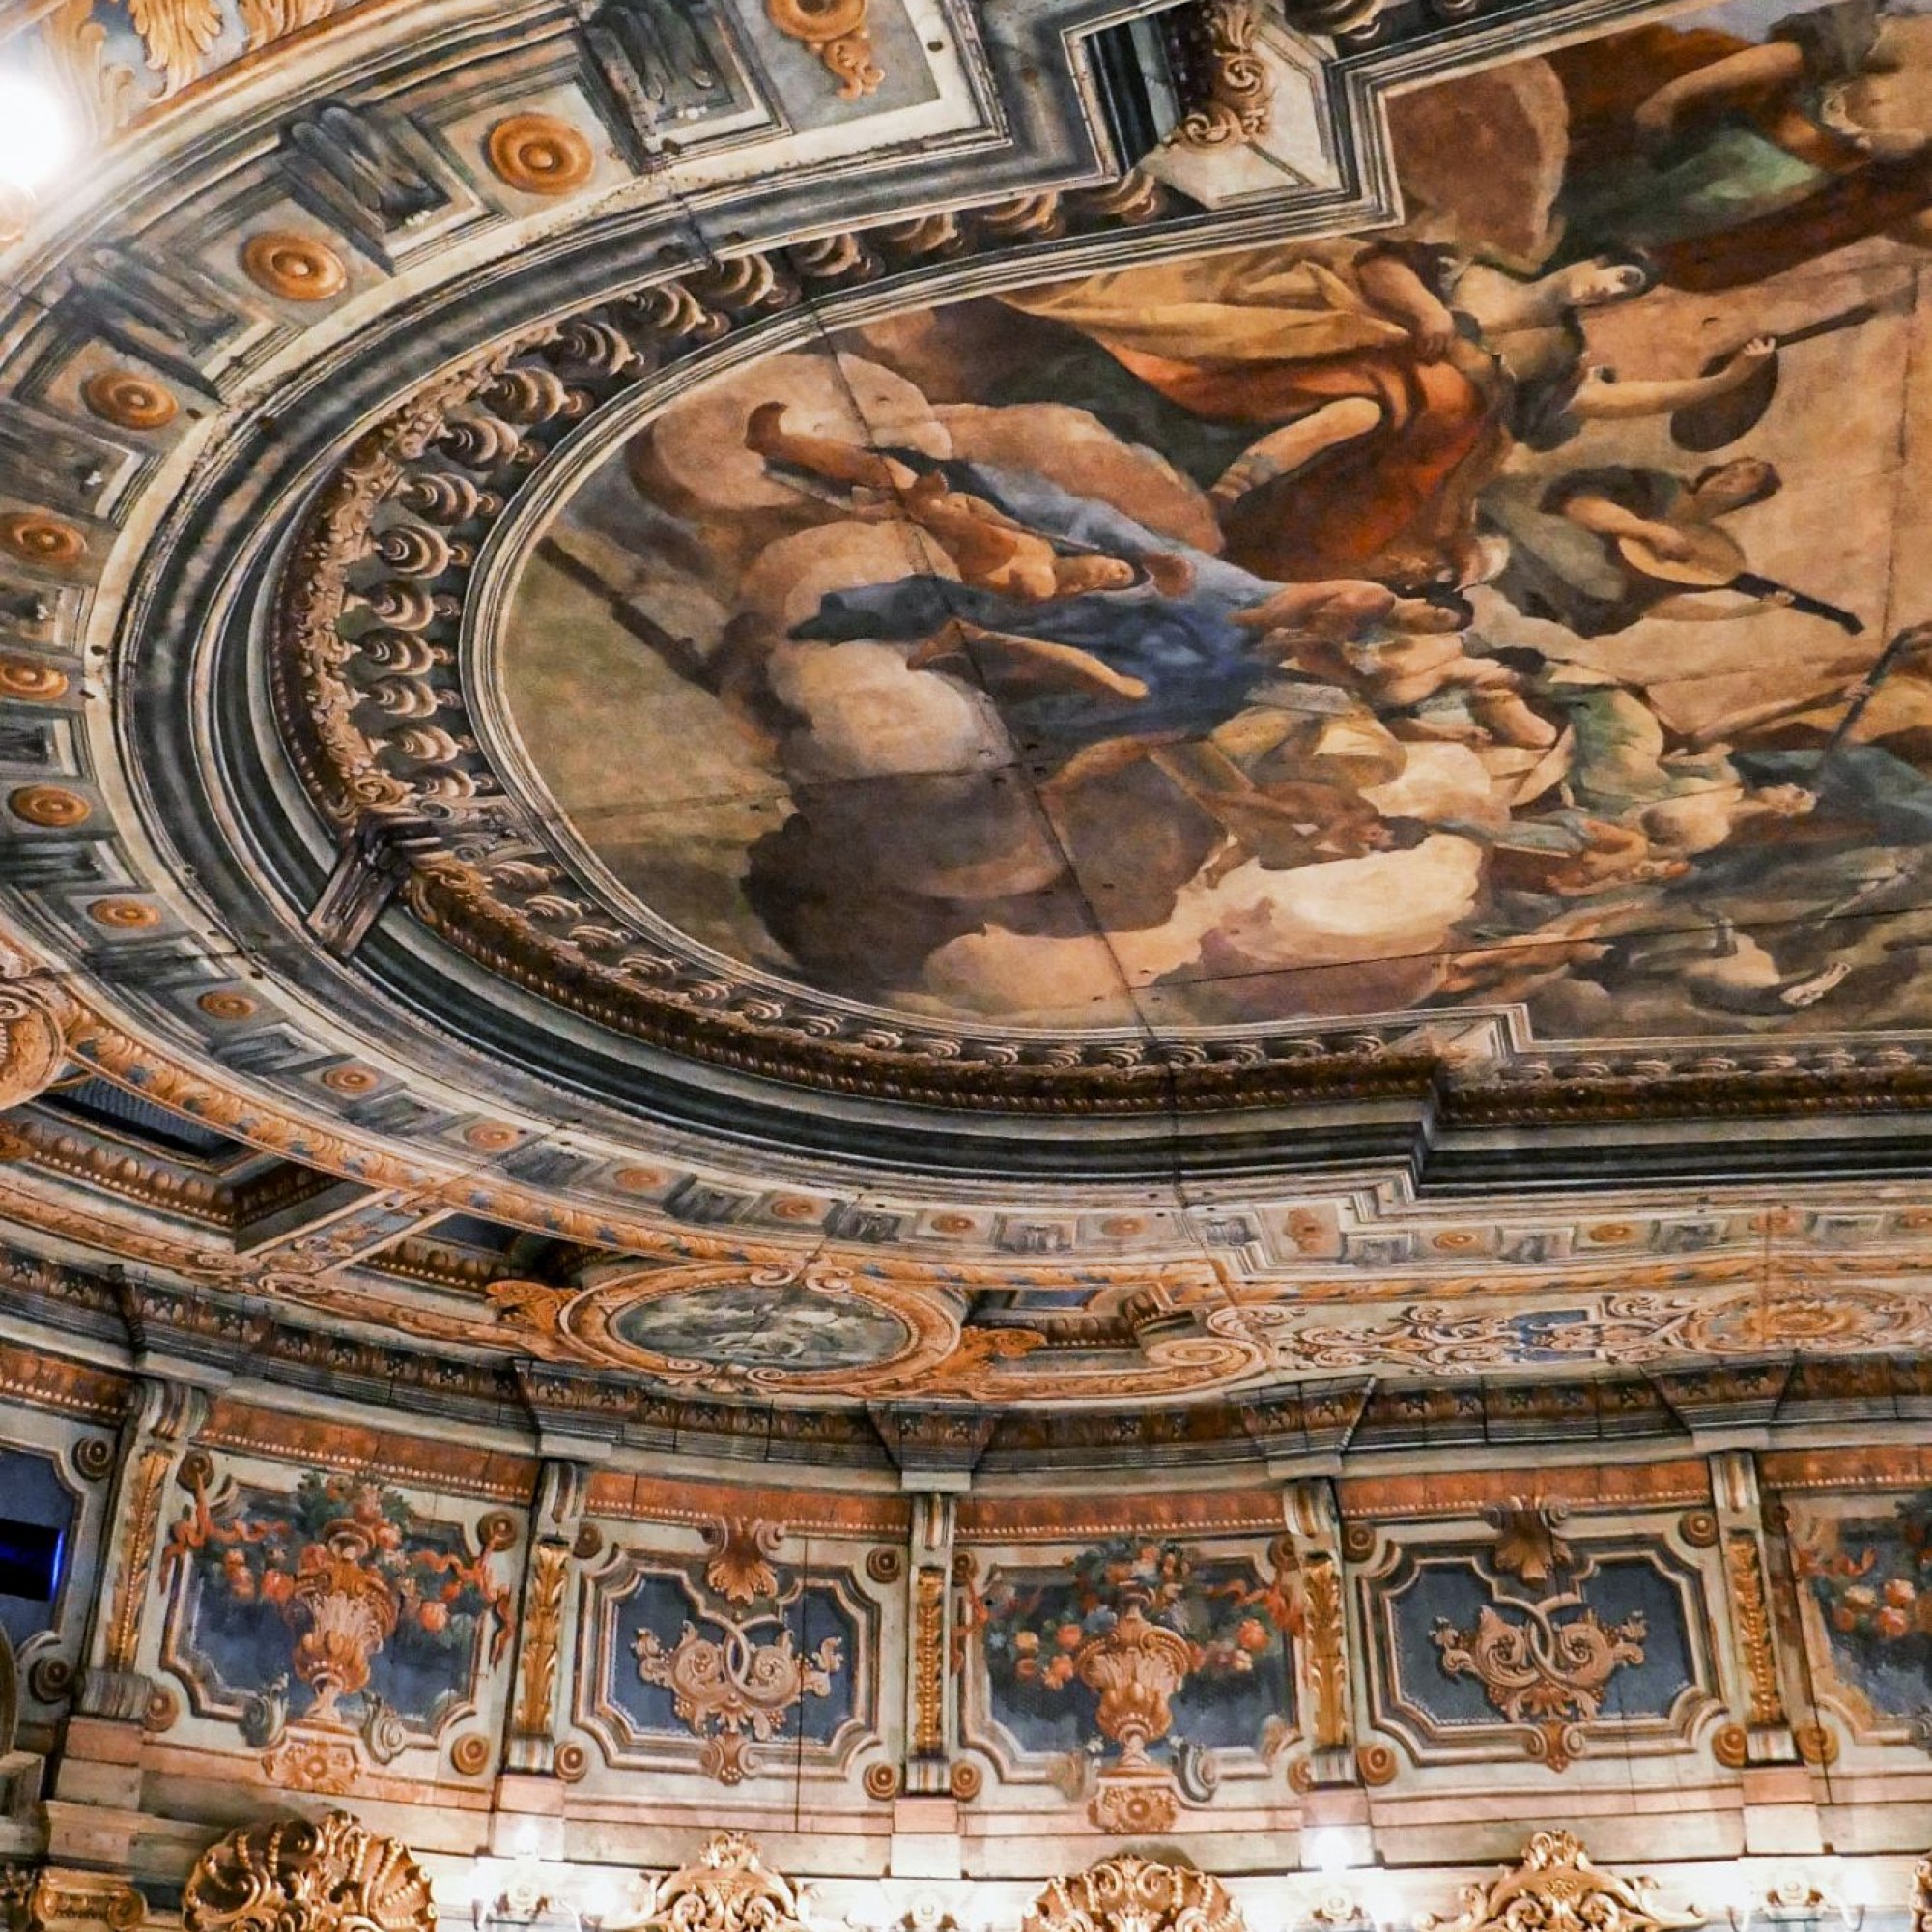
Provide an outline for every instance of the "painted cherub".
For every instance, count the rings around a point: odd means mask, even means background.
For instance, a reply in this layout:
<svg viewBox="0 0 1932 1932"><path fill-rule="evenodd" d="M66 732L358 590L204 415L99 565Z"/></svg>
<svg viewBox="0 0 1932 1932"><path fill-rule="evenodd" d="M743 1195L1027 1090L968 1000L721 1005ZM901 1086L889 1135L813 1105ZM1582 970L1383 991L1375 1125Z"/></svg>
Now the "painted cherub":
<svg viewBox="0 0 1932 1932"><path fill-rule="evenodd" d="M1470 727L1439 724L1421 714L1429 700L1453 694L1462 696L1481 731L1506 745L1545 751L1557 742L1558 728L1523 701L1521 676L1502 662L1467 654L1463 635L1474 613L1461 594L1442 590L1425 596L1407 595L1366 580L1290 585L1254 608L1235 613L1233 622L1263 634L1259 649L1281 662L1353 694L1380 715L1399 714L1407 736L1468 736Z"/></svg>

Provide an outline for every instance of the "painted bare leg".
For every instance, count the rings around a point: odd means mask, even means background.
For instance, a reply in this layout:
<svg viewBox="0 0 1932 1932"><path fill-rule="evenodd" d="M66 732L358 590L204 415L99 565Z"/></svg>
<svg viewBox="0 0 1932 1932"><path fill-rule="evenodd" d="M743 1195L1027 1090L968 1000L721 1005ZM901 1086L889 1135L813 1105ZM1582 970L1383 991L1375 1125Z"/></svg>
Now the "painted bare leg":
<svg viewBox="0 0 1932 1932"><path fill-rule="evenodd" d="M1217 510L1225 510L1252 491L1282 476L1292 474L1330 449L1367 435L1380 425L1384 415L1379 405L1364 397L1344 397L1266 436L1248 447L1225 471L1208 493Z"/></svg>
<svg viewBox="0 0 1932 1932"><path fill-rule="evenodd" d="M1117 671L1093 653L1075 647L985 628L955 618L940 628L907 658L908 667L919 670L949 659L967 658L976 664L990 683L1016 685L1029 690L1066 691L1137 701L1149 695L1145 681Z"/></svg>
<svg viewBox="0 0 1932 1932"><path fill-rule="evenodd" d="M909 490L917 480L912 471L878 454L833 438L786 430L783 425L786 404L772 400L753 409L746 424L745 446L759 455L830 481L889 492Z"/></svg>

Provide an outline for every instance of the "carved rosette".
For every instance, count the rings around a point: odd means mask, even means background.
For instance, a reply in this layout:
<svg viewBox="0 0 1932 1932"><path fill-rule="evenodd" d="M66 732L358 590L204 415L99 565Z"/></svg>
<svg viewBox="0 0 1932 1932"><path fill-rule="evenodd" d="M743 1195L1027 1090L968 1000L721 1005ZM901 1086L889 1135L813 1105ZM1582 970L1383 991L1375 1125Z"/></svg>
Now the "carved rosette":
<svg viewBox="0 0 1932 1932"><path fill-rule="evenodd" d="M370 1833L344 1812L329 1812L317 1823L290 1820L237 1829L209 1848L197 1861L182 1896L184 1932L437 1932L430 1884L407 1845Z"/></svg>
<svg viewBox="0 0 1932 1932"><path fill-rule="evenodd" d="M1240 1910L1216 1878L1188 1867L1153 1861L1124 1853L1101 1861L1073 1876L1053 1879L1021 1921L1021 1932L1246 1932Z"/></svg>
<svg viewBox="0 0 1932 1932"><path fill-rule="evenodd" d="M1531 1838L1520 1864L1487 1885L1474 1885L1463 1889L1462 1914L1453 1921L1426 1920L1426 1927L1442 1926L1442 1932L1678 1932L1706 1923L1700 1914L1668 1911L1651 1902L1647 1879L1628 1880L1599 1869L1579 1841L1567 1831L1539 1832Z"/></svg>

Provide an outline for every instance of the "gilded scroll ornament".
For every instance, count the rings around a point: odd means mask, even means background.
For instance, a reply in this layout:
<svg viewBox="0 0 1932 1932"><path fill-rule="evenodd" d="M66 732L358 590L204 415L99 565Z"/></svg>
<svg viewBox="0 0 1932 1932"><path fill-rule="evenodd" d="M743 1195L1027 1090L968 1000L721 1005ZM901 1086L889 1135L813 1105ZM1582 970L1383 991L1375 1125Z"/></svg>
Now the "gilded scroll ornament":
<svg viewBox="0 0 1932 1932"><path fill-rule="evenodd" d="M1462 1895L1463 1912L1453 1921L1420 1920L1425 1932L1678 1932L1706 1923L1701 1915L1672 1912L1651 1903L1647 1879L1627 1880L1597 1868L1581 1843L1567 1831L1547 1831L1533 1835L1520 1865L1489 1883L1466 1887Z"/></svg>
<svg viewBox="0 0 1932 1932"><path fill-rule="evenodd" d="M531 1549L532 1570L520 1650L520 1678L513 1723L518 1734L527 1737L549 1736L559 1667L559 1650L566 1594L568 1551L564 1545L541 1540Z"/></svg>
<svg viewBox="0 0 1932 1932"><path fill-rule="evenodd" d="M0 1867L0 1926L11 1932L64 1932L107 1927L109 1932L134 1932L146 1919L146 1900L132 1885L121 1878L68 1868Z"/></svg>
<svg viewBox="0 0 1932 1932"><path fill-rule="evenodd" d="M1246 1932L1239 1909L1217 1878L1191 1868L1153 1861L1124 1853L1101 1861L1073 1876L1054 1878L1021 1920L1021 1932Z"/></svg>
<svg viewBox="0 0 1932 1932"><path fill-rule="evenodd" d="M1267 65L1255 49L1260 12L1252 0L1206 0L1188 36L1193 99L1170 139L1179 146L1209 149L1259 138L1268 132L1275 83Z"/></svg>
<svg viewBox="0 0 1932 1932"><path fill-rule="evenodd" d="M436 1920L429 1881L405 1844L371 1833L338 1810L314 1823L294 1819L236 1829L208 1849L197 1861L182 1895L184 1932L435 1932Z"/></svg>
<svg viewBox="0 0 1932 1932"><path fill-rule="evenodd" d="M884 71L875 63L867 19L870 0L766 0L767 16L779 31L805 43L839 82L839 97L855 100L879 89L885 78Z"/></svg>
<svg viewBox="0 0 1932 1932"><path fill-rule="evenodd" d="M727 1832L715 1834L697 1858L656 1883L649 1894L644 1916L628 1923L623 1932L806 1932L798 1896L790 1882L764 1866L754 1842L741 1833Z"/></svg>
<svg viewBox="0 0 1932 1932"><path fill-rule="evenodd" d="M672 1690L674 1714L704 1741L700 1767L725 1784L736 1784L757 1768L748 1745L769 1742L784 1728L787 1715L809 1696L828 1697L843 1653L840 1638L828 1635L812 1651L799 1652L792 1632L775 1613L736 1620L713 1612L717 1635L706 1635L688 1620L675 1646L668 1649L648 1628L638 1633L635 1651L643 1682ZM776 1636L760 1636L759 1630L776 1625Z"/></svg>
<svg viewBox="0 0 1932 1932"><path fill-rule="evenodd" d="M66 1058L65 1031L46 994L29 981L0 982L0 1112L23 1104L43 1091L53 1079Z"/></svg>
<svg viewBox="0 0 1932 1932"><path fill-rule="evenodd" d="M1512 1623L1490 1605L1480 1608L1475 1625L1463 1629L1439 1619L1433 1634L1446 1676L1474 1675L1491 1702L1510 1722L1528 1726L1528 1754L1561 1773L1583 1748L1582 1725L1598 1717L1606 1685L1619 1667L1643 1663L1646 1624L1641 1612L1606 1628L1591 1610L1558 1623L1548 1603L1522 1606L1523 1622Z"/></svg>

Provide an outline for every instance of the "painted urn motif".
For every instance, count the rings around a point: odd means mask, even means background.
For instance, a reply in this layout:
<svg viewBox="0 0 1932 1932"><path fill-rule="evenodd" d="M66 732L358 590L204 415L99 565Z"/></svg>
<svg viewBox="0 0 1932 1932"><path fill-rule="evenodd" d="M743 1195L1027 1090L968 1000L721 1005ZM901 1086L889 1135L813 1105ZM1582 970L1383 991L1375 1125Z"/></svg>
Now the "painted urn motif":
<svg viewBox="0 0 1932 1932"><path fill-rule="evenodd" d="M1148 1600L1122 1593L1123 1607L1110 1630L1087 1642L1074 1654L1074 1672L1098 1697L1097 1721L1104 1735L1122 1747L1121 1769L1132 1771L1151 1767L1148 1745L1166 1736L1173 1722L1170 1701L1193 1667L1193 1649L1184 1637L1147 1617Z"/></svg>
<svg viewBox="0 0 1932 1932"><path fill-rule="evenodd" d="M370 1566L377 1543L368 1526L355 1518L339 1518L326 1525L322 1540L303 1550L300 1568L289 1595L286 1614L291 1627L299 1633L294 1655L295 1673L316 1692L308 1717L321 1722L335 1719L339 1699L361 1691L368 1683L372 1660L396 1630L400 1605L397 1590L384 1570Z"/></svg>

